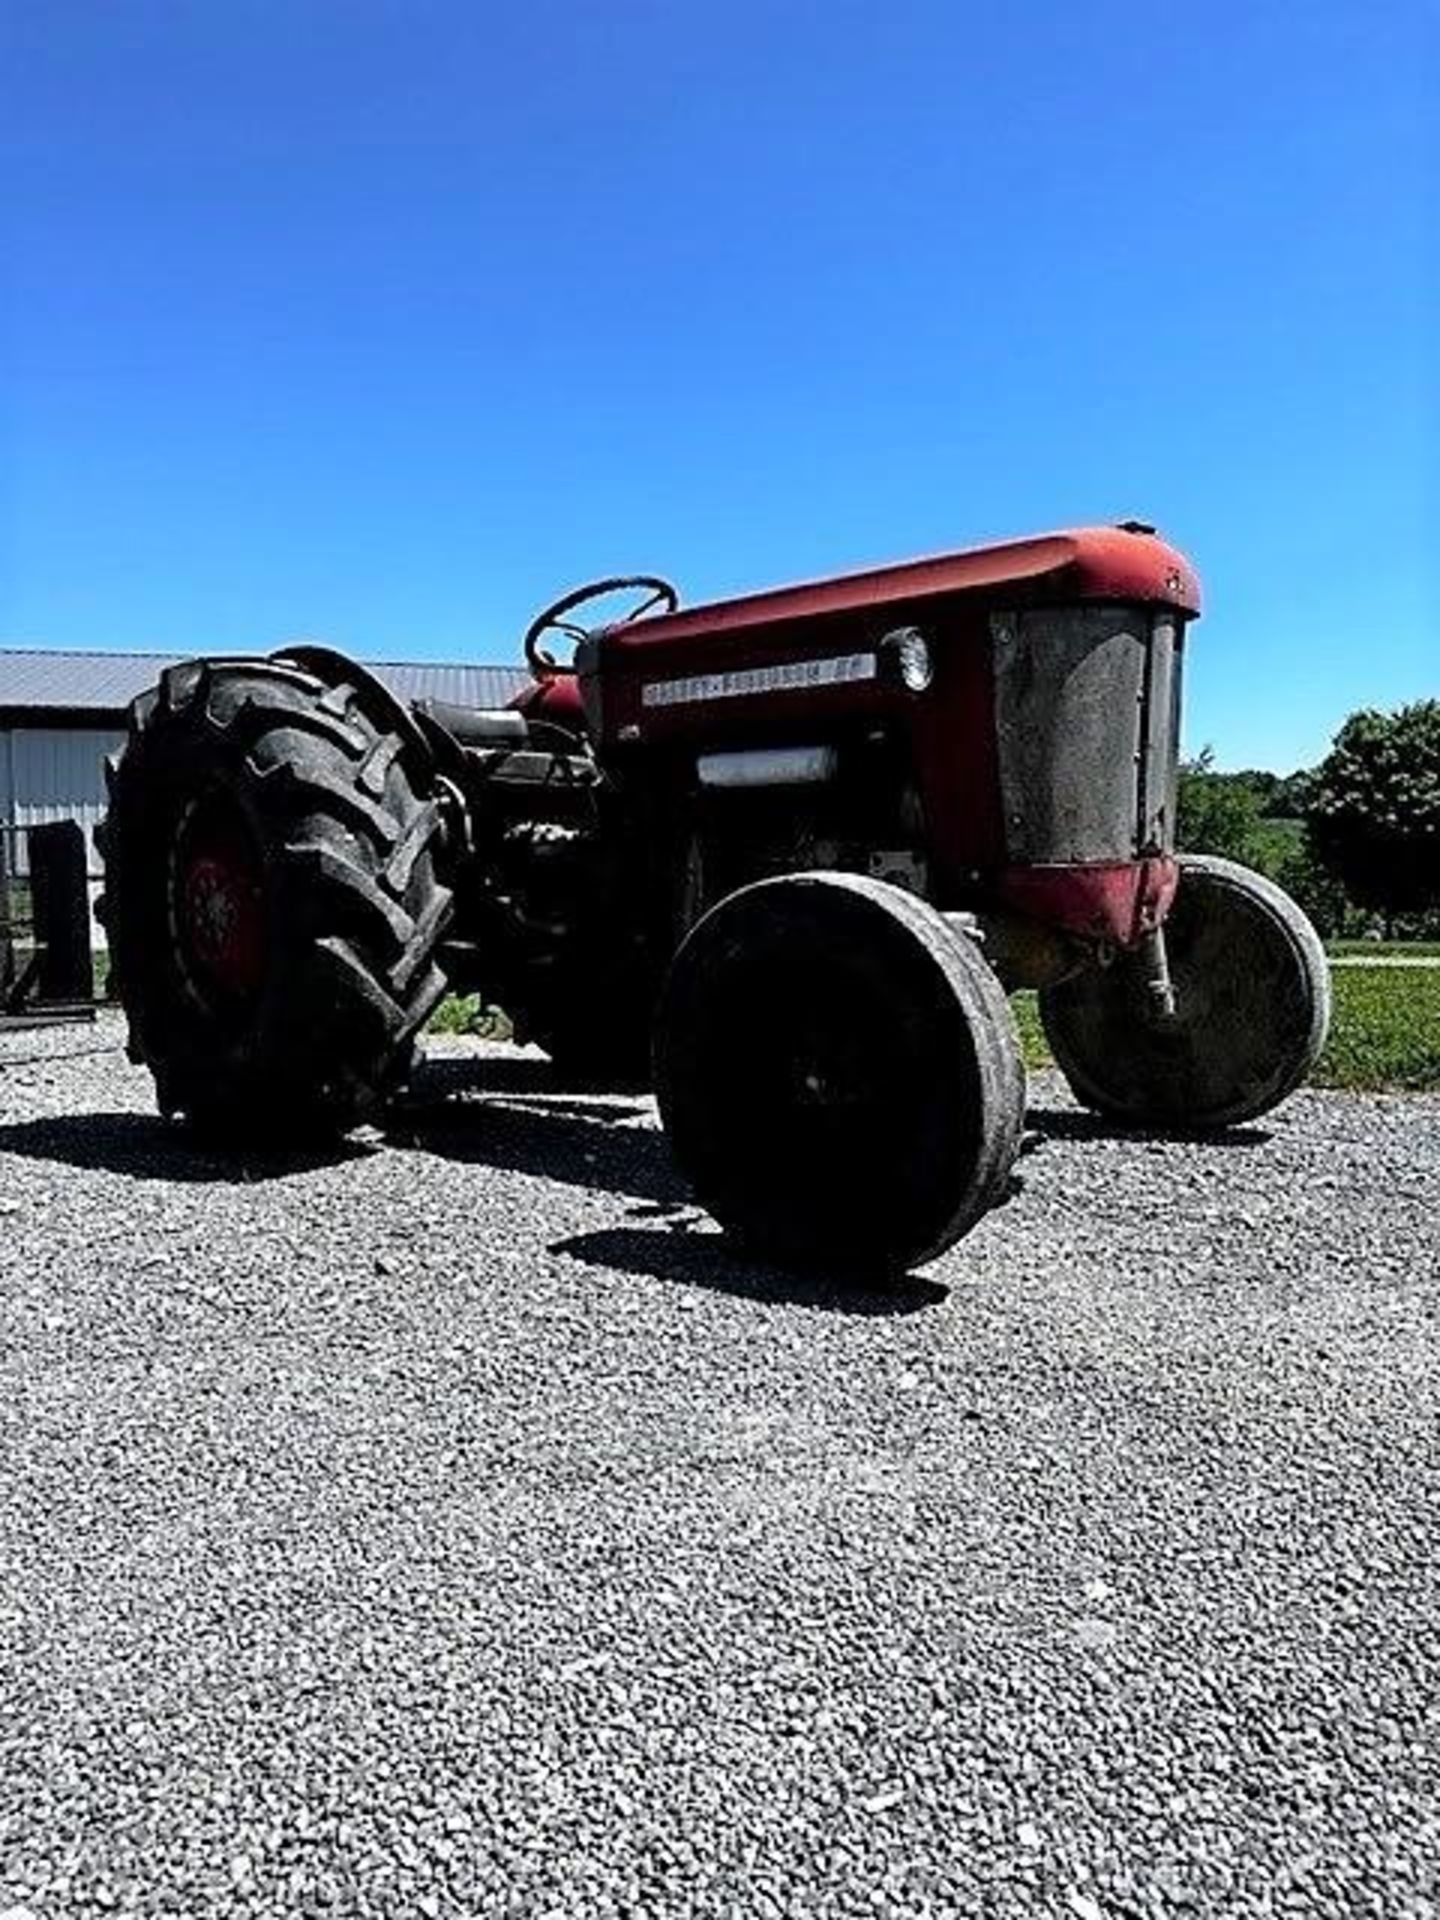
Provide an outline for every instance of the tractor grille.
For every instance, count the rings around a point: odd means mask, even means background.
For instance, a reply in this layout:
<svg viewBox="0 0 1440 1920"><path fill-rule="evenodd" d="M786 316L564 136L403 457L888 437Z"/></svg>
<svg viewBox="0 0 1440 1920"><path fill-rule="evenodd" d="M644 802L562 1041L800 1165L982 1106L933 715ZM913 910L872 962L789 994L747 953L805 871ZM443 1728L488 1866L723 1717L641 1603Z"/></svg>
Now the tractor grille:
<svg viewBox="0 0 1440 1920"><path fill-rule="evenodd" d="M991 617L998 756L1008 858L1015 864L1080 864L1125 861L1170 851L1173 847L1183 627L1171 610L1151 606L1079 606L1025 610Z"/></svg>

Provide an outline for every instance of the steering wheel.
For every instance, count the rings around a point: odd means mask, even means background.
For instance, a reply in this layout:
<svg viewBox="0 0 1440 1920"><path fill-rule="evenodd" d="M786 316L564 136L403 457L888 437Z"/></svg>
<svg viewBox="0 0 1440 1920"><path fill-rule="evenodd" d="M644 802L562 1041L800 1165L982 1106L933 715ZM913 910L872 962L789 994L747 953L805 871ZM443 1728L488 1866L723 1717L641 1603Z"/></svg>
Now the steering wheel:
<svg viewBox="0 0 1440 1920"><path fill-rule="evenodd" d="M671 583L657 576L637 575L616 577L591 582L563 596L547 607L532 621L524 636L523 649L526 664L537 678L547 674L575 671L573 666L559 664L552 655L537 643L547 631L561 632L578 643L589 637L589 630L564 617L586 601L627 589L648 590L647 596L624 616L624 624L634 621L659 604L669 613L679 606L679 594Z"/></svg>

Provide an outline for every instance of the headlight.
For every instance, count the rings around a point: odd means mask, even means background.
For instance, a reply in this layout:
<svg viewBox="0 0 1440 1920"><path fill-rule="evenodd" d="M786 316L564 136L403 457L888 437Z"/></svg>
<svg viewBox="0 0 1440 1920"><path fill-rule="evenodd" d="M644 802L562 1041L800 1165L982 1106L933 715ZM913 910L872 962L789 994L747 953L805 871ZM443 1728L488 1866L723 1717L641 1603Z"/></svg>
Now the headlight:
<svg viewBox="0 0 1440 1920"><path fill-rule="evenodd" d="M923 633L918 628L908 627L893 630L884 637L882 648L908 691L917 695L926 691L932 683L934 670L930 647Z"/></svg>

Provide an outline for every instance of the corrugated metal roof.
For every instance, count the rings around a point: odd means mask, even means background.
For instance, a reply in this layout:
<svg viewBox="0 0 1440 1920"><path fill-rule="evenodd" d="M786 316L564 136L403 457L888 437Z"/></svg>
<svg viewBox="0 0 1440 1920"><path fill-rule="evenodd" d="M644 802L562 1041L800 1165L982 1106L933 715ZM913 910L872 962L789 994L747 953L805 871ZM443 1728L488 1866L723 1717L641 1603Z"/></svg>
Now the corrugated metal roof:
<svg viewBox="0 0 1440 1920"><path fill-rule="evenodd" d="M151 684L175 656L160 654L134 654L0 649L0 707L92 709L109 712L124 708L138 693Z"/></svg>
<svg viewBox="0 0 1440 1920"><path fill-rule="evenodd" d="M468 707L489 708L502 707L532 680L528 671L520 667L437 663L371 662L372 669L401 699L432 698Z"/></svg>
<svg viewBox="0 0 1440 1920"><path fill-rule="evenodd" d="M0 649L0 709L57 710L116 713L155 682L162 670L181 656L168 654L84 652L34 649ZM473 707L502 707L530 678L524 668L463 663L367 662L402 699L429 697Z"/></svg>

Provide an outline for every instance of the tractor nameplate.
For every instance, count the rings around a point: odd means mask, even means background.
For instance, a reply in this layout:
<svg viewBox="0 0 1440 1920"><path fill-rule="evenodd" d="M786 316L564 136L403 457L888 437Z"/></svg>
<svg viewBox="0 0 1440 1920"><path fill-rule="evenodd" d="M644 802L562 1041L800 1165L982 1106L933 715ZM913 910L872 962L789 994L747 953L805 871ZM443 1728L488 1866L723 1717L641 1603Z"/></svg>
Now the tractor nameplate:
<svg viewBox="0 0 1440 1920"><path fill-rule="evenodd" d="M730 698L871 681L877 677L877 657L872 651L828 658L797 660L724 672L645 682L642 691L642 704L647 707L695 704Z"/></svg>

